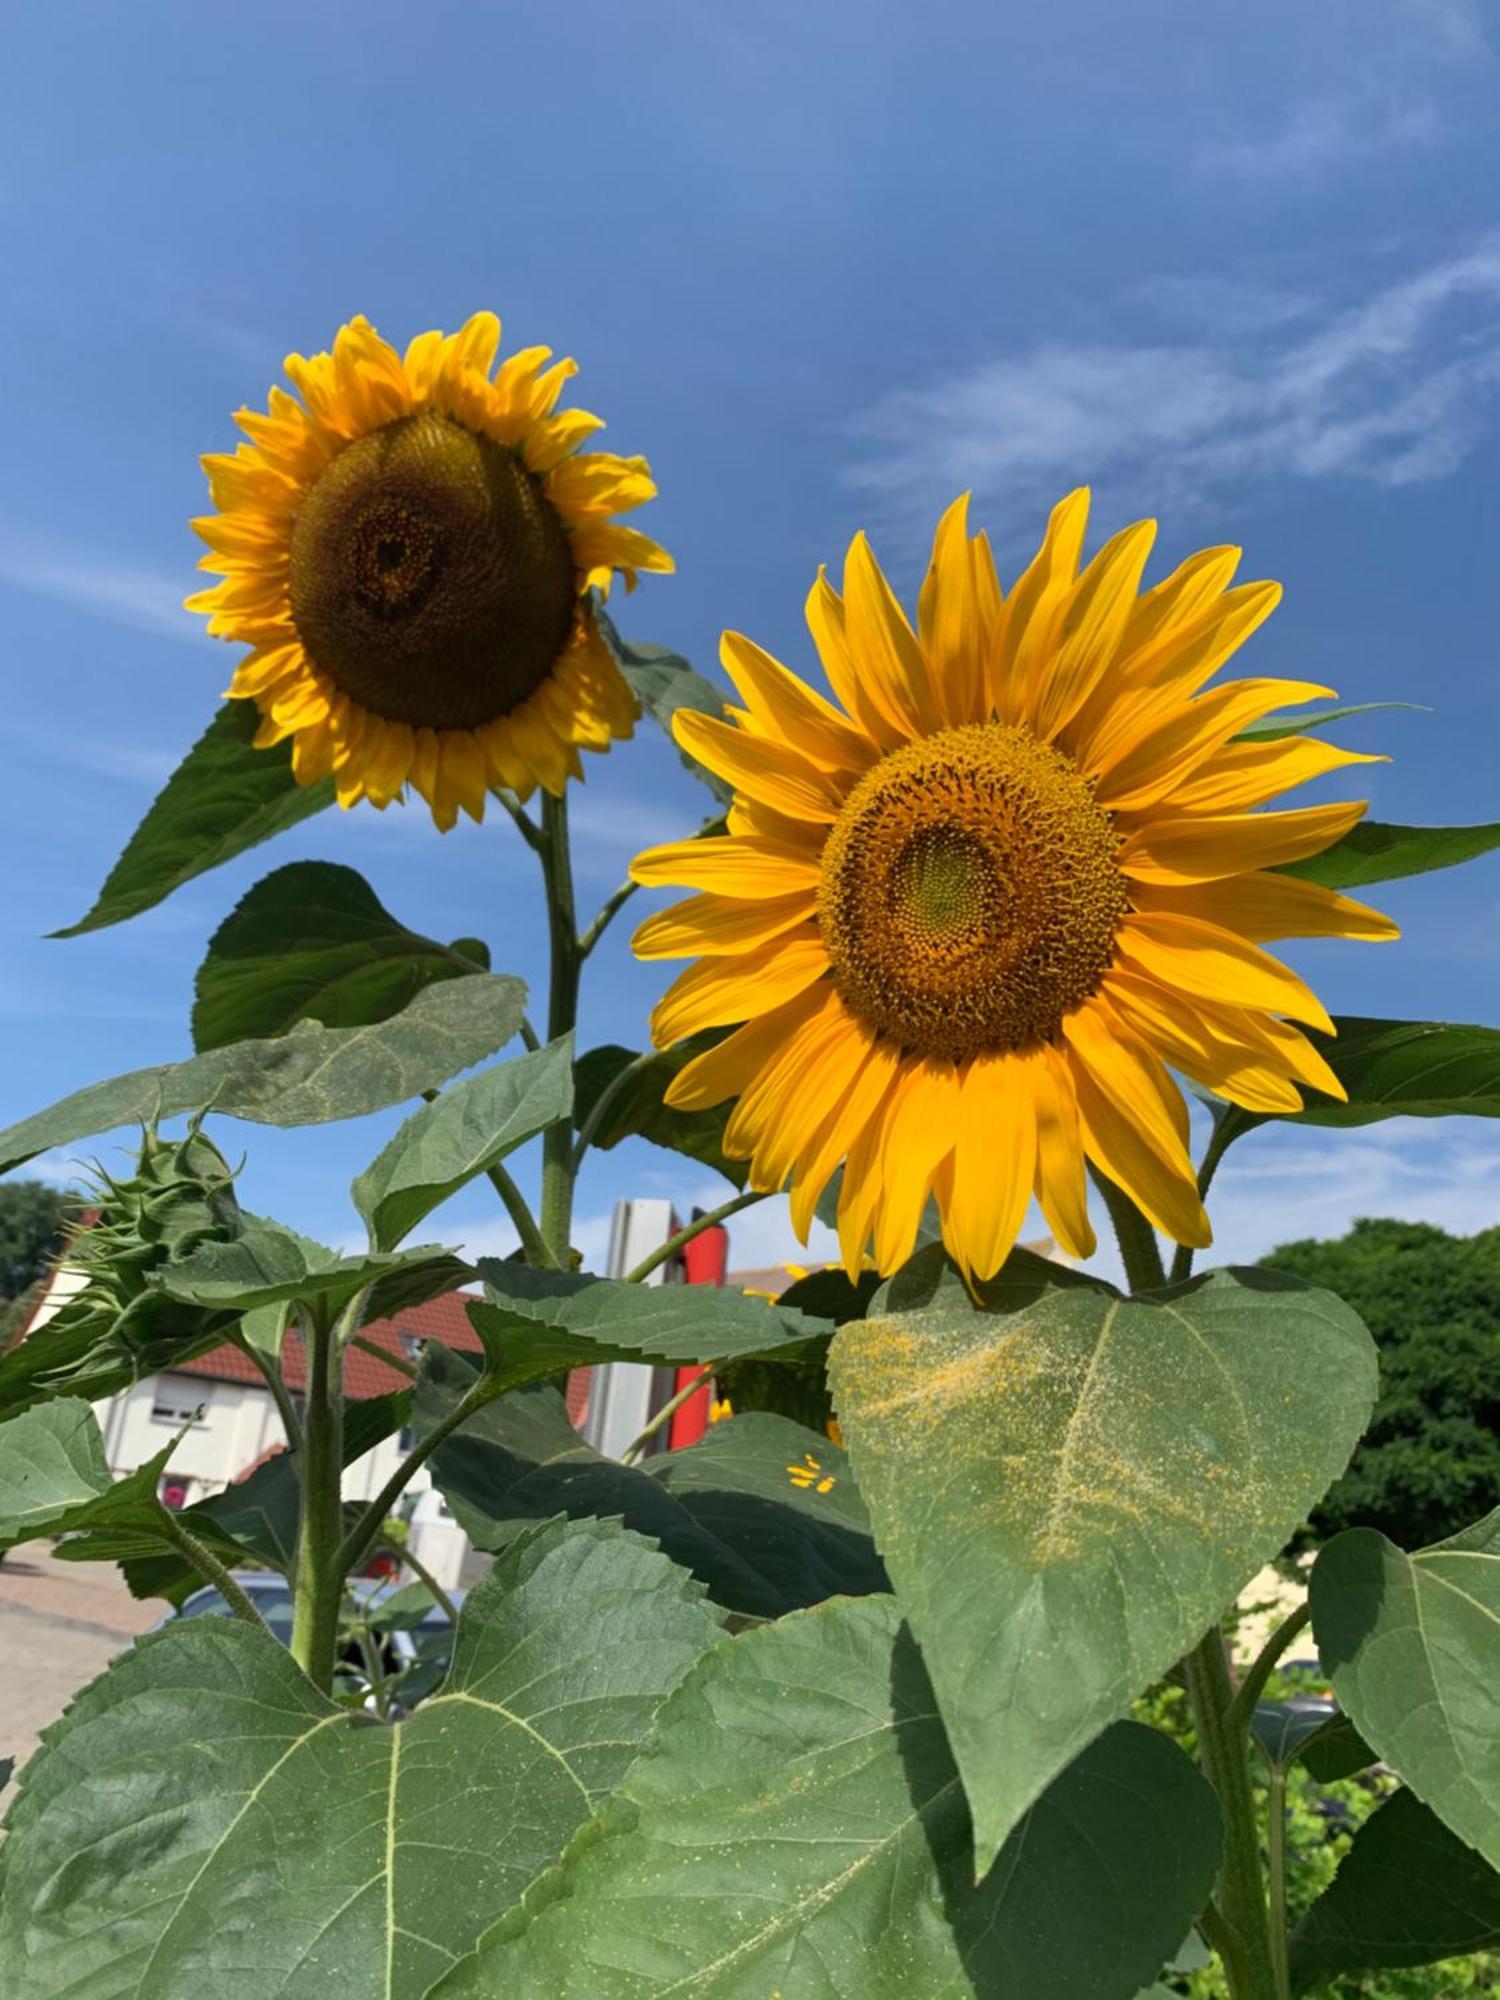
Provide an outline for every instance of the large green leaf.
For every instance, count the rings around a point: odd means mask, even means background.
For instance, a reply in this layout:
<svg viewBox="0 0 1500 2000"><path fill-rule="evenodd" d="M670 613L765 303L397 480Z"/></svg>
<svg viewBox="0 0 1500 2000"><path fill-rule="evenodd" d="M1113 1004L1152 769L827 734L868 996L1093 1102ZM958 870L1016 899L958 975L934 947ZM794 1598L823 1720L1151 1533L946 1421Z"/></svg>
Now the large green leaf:
<svg viewBox="0 0 1500 2000"><path fill-rule="evenodd" d="M667 1284L648 1286L485 1259L477 1264L485 1284L485 1302L468 1307L469 1317L485 1343L497 1375L510 1387L570 1367L608 1360L649 1360L662 1363L706 1362L735 1356L785 1351L831 1332L829 1324L790 1307L766 1302L732 1288Z"/></svg>
<svg viewBox="0 0 1500 2000"><path fill-rule="evenodd" d="M293 1563L300 1513L300 1473L296 1455L283 1449L263 1461L249 1476L181 1511L178 1521L231 1567L253 1562L289 1575ZM67 1561L117 1561L135 1598L163 1597L175 1605L203 1585L203 1577L172 1548L159 1545L158 1538L124 1527L99 1527L62 1542L55 1553ZM409 1421L413 1392L403 1389L387 1395L345 1402L341 1436L343 1461L346 1468Z"/></svg>
<svg viewBox="0 0 1500 2000"><path fill-rule="evenodd" d="M210 1242L162 1269L157 1285L171 1296L206 1308L245 1313L287 1301L319 1302L330 1313L337 1311L357 1294L380 1285L386 1289L385 1312L398 1309L391 1301L399 1292L406 1304L451 1288L473 1274L453 1253L439 1246L422 1246L400 1251L343 1256L273 1221L249 1216L240 1235L225 1242Z"/></svg>
<svg viewBox="0 0 1500 2000"><path fill-rule="evenodd" d="M70 1396L46 1403L0 1424L0 1549L39 1537L92 1527L150 1529L160 1518L156 1486L173 1448L170 1444L121 1482L110 1474L99 1426L90 1405Z"/></svg>
<svg viewBox="0 0 1500 2000"><path fill-rule="evenodd" d="M568 1034L537 1051L491 1067L448 1088L433 1101L412 1114L368 1168L353 1182L352 1195L376 1249L390 1249L442 1201L525 1143L569 1115L573 1100L572 1040Z"/></svg>
<svg viewBox="0 0 1500 2000"><path fill-rule="evenodd" d="M834 1339L829 1372L845 1441L900 1603L920 1641L973 1810L982 1868L1053 1776L1198 1640L1343 1470L1372 1410L1376 1385L1375 1346L1357 1316L1332 1295L1264 1270L1219 1271L1151 1298L1127 1299L1099 1282L1038 1283L1044 1260L1028 1258L985 1294L1000 1310L975 1312L955 1284L939 1290L932 1304L845 1324Z"/></svg>
<svg viewBox="0 0 1500 2000"><path fill-rule="evenodd" d="M638 646L623 639L597 597L594 611L603 638L641 706L671 739L673 714L681 707L722 718L727 701L723 690L697 672L682 656L662 646ZM723 807L733 802L733 787L679 748L682 763L711 792Z"/></svg>
<svg viewBox="0 0 1500 2000"><path fill-rule="evenodd" d="M1500 1508L1475 1527L1411 1556L1372 1529L1356 1529L1337 1536L1320 1553L1309 1585L1313 1624L1321 1659L1342 1707L1366 1742L1452 1830L1500 1868L1500 1513Z"/></svg>
<svg viewBox="0 0 1500 2000"><path fill-rule="evenodd" d="M1399 701L1381 701L1310 710L1300 716L1292 711L1270 716L1238 733L1235 741L1248 742L1273 741L1316 731L1349 717L1389 710L1405 710L1425 712L1424 705Z"/></svg>
<svg viewBox="0 0 1500 2000"><path fill-rule="evenodd" d="M1293 1991L1302 1991L1340 1974L1378 1968L1418 1966L1500 1946L1500 1875L1443 1825L1409 1790L1400 1790L1357 1831L1332 1883L1298 1924L1290 1942Z"/></svg>
<svg viewBox="0 0 1500 2000"><path fill-rule="evenodd" d="M1207 1898L1218 1855L1217 1806L1206 1784L1166 1737L1129 1723L1111 1730L1053 1785L978 1889L965 1802L916 1648L889 1598L837 1601L747 1634L705 1656L661 1712L654 1738L605 1809L603 1837L582 1837L545 1889L563 1898L528 1923L506 1922L434 1992L442 2000L666 2000L667 1995L725 2000L959 2000L962 1995L1024 2000L1123 2000L1157 1972Z"/></svg>
<svg viewBox="0 0 1500 2000"><path fill-rule="evenodd" d="M722 1150L723 1133L733 1106L728 1103L698 1111L681 1111L663 1103L664 1092L686 1063L720 1038L717 1032L689 1039L651 1057L611 1097L589 1144L605 1151L636 1135L708 1166L742 1189L748 1176L749 1161L727 1159ZM618 1045L603 1045L580 1057L575 1072L578 1123L582 1126L601 1097L631 1065L642 1061L637 1052Z"/></svg>
<svg viewBox="0 0 1500 2000"><path fill-rule="evenodd" d="M1331 846L1299 862L1285 864L1277 871L1335 888L1356 888L1373 883L1416 875L1461 864L1500 847L1500 823L1433 827L1398 825L1365 820Z"/></svg>
<svg viewBox="0 0 1500 2000"><path fill-rule="evenodd" d="M1345 1103L1314 1093L1295 1122L1342 1127L1358 1126L1391 1117L1500 1116L1500 1030L1469 1024L1394 1021L1335 1016L1336 1037L1305 1030L1349 1093ZM1231 1106L1224 1114L1221 1141L1224 1146L1268 1120L1267 1116Z"/></svg>
<svg viewBox="0 0 1500 2000"><path fill-rule="evenodd" d="M859 1595L888 1588L844 1454L829 1441L782 1417L751 1413L714 1426L704 1443L626 1466L595 1451L573 1428L561 1395L551 1386L534 1386L493 1402L436 1450L429 1468L453 1515L478 1548L499 1551L533 1522L564 1513L573 1518L620 1518L693 1573L729 1611L770 1618L838 1594ZM429 1428L473 1382L472 1371L455 1355L433 1355L416 1397L418 1427Z"/></svg>
<svg viewBox="0 0 1500 2000"><path fill-rule="evenodd" d="M503 1046L519 1029L526 991L520 980L477 973L423 989L402 1013L380 1023L350 1028L329 1028L303 1021L284 1036L235 1044L185 1061L132 1072L85 1088L0 1133L0 1172L7 1171L41 1151L128 1124L211 1106L215 1112L285 1128L365 1115L433 1089Z"/></svg>
<svg viewBox="0 0 1500 2000"><path fill-rule="evenodd" d="M269 1636L227 1619L195 1619L145 1639L82 1694L30 1764L9 1818L0 1940L8 2000L304 2000L419 2000L443 1970L514 1904L623 1774L663 1698L719 1631L695 1584L647 1544L613 1526L552 1524L512 1550L464 1603L448 1682L394 1728L327 1702Z"/></svg>
<svg viewBox="0 0 1500 2000"><path fill-rule="evenodd" d="M284 866L255 884L215 933L197 975L192 1024L195 1047L201 1052L251 1038L279 1036L300 1020L311 1019L330 1027L351 1027L382 1021L402 1011L419 990L435 982L489 970L487 956L476 962L474 950L442 945L403 926L386 910L361 874L348 867L309 860Z"/></svg>
<svg viewBox="0 0 1500 2000"><path fill-rule="evenodd" d="M290 742L257 752L250 746L261 719L255 702L238 699L222 703L206 731L166 783L109 874L92 908L81 920L54 935L68 937L123 921L158 903L186 881L230 859L334 803L334 790L331 778L300 787L292 774Z"/></svg>

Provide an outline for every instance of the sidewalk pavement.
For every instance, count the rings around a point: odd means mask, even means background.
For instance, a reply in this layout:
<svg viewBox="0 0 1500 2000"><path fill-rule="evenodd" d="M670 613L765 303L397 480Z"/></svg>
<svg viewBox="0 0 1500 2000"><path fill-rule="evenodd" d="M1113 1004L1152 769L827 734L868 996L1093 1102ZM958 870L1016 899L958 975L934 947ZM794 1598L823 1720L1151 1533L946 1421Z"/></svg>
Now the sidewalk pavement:
<svg viewBox="0 0 1500 2000"><path fill-rule="evenodd" d="M167 1607L159 1601L131 1599L116 1567L108 1564L76 1564L59 1561L46 1542L35 1542L9 1552L0 1568L0 1758L14 1757L18 1769L33 1750L40 1732L61 1713L72 1697L139 1633L155 1623ZM9 1802L9 1787L0 1793L0 1810Z"/></svg>

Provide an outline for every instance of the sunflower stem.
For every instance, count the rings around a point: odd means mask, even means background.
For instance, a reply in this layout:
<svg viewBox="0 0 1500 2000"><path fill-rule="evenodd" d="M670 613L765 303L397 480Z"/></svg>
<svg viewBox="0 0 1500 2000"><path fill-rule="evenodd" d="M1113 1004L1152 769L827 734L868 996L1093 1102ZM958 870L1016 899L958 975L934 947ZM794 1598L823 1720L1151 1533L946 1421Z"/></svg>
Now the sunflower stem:
<svg viewBox="0 0 1500 2000"><path fill-rule="evenodd" d="M292 1654L312 1682L326 1694L332 1686L344 1573L338 1562L342 1528L342 1352L346 1338L357 1331L362 1295L356 1297L334 1325L323 1312L310 1313L305 1323L308 1375L301 1456L301 1509L294 1570Z"/></svg>
<svg viewBox="0 0 1500 2000"><path fill-rule="evenodd" d="M579 939L580 957L586 959L598 943L621 908L637 892L638 884L627 878L608 897Z"/></svg>
<svg viewBox="0 0 1500 2000"><path fill-rule="evenodd" d="M548 1027L549 1043L570 1032L575 1026L583 954L579 940L569 844L566 796L543 792L539 849L545 885L551 946ZM554 1264L566 1270L571 1262L570 1242L574 1181L573 1122L570 1116L557 1122L544 1134L540 1226L541 1237Z"/></svg>
<svg viewBox="0 0 1500 2000"><path fill-rule="evenodd" d="M1197 1183L1200 1202L1205 1200L1219 1164L1233 1135L1226 1111L1215 1114L1214 1123L1199 1166ZM1174 1253L1169 1280L1173 1284L1184 1281L1192 1274L1194 1251L1190 1245L1179 1245Z"/></svg>
<svg viewBox="0 0 1500 2000"><path fill-rule="evenodd" d="M1167 1282L1156 1234L1146 1218L1125 1193L1104 1175L1091 1167L1091 1175L1106 1204L1116 1236L1128 1284L1132 1293L1150 1292L1162 1289Z"/></svg>
<svg viewBox="0 0 1500 2000"><path fill-rule="evenodd" d="M657 1059L658 1052L653 1049L639 1054L617 1072L601 1092L580 1124L573 1159L573 1168L576 1175L585 1153L601 1126L608 1109L635 1078Z"/></svg>
<svg viewBox="0 0 1500 2000"><path fill-rule="evenodd" d="M624 1282L638 1284L700 1234L749 1206L769 1198L768 1192L751 1190L744 1192L696 1218L669 1238L627 1273Z"/></svg>

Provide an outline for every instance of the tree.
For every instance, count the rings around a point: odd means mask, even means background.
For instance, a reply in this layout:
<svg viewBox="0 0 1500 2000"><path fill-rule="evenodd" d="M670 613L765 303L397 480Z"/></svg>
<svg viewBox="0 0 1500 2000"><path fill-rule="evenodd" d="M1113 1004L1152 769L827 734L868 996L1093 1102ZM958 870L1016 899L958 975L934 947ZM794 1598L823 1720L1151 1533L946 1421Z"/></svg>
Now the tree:
<svg viewBox="0 0 1500 2000"><path fill-rule="evenodd" d="M71 1202L66 1192L36 1180L17 1180L0 1183L0 1302L15 1299L43 1277L61 1249Z"/></svg>
<svg viewBox="0 0 1500 2000"><path fill-rule="evenodd" d="M1301 1240L1275 1249L1262 1263L1335 1291L1363 1317L1380 1348L1381 1390L1373 1421L1347 1470L1311 1518L1312 1539L1321 1541L1352 1525L1375 1526L1406 1549L1428 1545L1457 1531L1490 1508L1500 1487L1500 1227L1461 1239L1429 1224L1363 1218L1340 1240Z"/></svg>

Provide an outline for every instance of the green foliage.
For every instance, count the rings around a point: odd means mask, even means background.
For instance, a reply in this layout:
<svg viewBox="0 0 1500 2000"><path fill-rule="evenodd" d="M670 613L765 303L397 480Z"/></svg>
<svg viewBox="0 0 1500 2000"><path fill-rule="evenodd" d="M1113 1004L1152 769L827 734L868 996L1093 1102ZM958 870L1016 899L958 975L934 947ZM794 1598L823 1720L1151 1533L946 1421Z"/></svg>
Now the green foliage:
<svg viewBox="0 0 1500 2000"><path fill-rule="evenodd" d="M1107 1733L1049 1788L996 1867L977 1888L968 1812L917 1651L893 1601L877 1597L798 1613L708 1652L665 1707L650 1745L604 1810L602 1836L581 1838L536 1900L541 1912L528 1924L503 1924L437 1988L432 2000L639 2000L675 1992L719 2000L780 1993L792 2000L844 1993L870 2000L957 2000L957 1996L1024 1995L1027 2000L1112 2000L1146 1981L1170 1954L1205 1898L1216 1864L1219 1827L1212 1792L1163 1736L1123 1723Z"/></svg>
<svg viewBox="0 0 1500 2000"><path fill-rule="evenodd" d="M253 700L221 702L205 732L169 779L108 876L93 907L82 919L55 935L68 937L121 922L157 904L184 883L333 804L334 788L330 778L300 787L293 776L290 742L256 752L251 743L262 719Z"/></svg>
<svg viewBox="0 0 1500 2000"><path fill-rule="evenodd" d="M616 1518L651 1539L702 1582L725 1609L766 1619L841 1594L867 1594L887 1585L844 1454L829 1441L779 1416L747 1415L713 1427L704 1443L627 1466L599 1454L575 1432L557 1390L540 1385L501 1397L436 1451L431 1473L455 1518L478 1548L500 1551L532 1522L564 1513L575 1519ZM434 1424L473 1381L458 1357L435 1357L416 1395L416 1420L422 1428Z"/></svg>
<svg viewBox="0 0 1500 2000"><path fill-rule="evenodd" d="M1500 1490L1500 1227L1459 1239L1430 1224L1366 1219L1335 1241L1302 1240L1276 1248L1263 1262L1333 1291L1361 1314L1380 1351L1380 1389L1374 1415L1347 1471L1310 1517L1312 1536L1321 1541L1357 1524L1375 1528L1406 1549L1441 1540L1474 1519Z"/></svg>
<svg viewBox="0 0 1500 2000"><path fill-rule="evenodd" d="M727 1159L722 1149L723 1134L732 1106L723 1104L698 1111L679 1111L662 1102L666 1089L688 1061L721 1038L717 1031L682 1042L647 1058L613 1043L593 1049L579 1060L576 1070L577 1113L580 1124L590 1121L595 1108L608 1090L609 1098L591 1131L590 1145L608 1151L627 1138L638 1136L707 1165L741 1189L748 1177L748 1161Z"/></svg>
<svg viewBox="0 0 1500 2000"><path fill-rule="evenodd" d="M0 1182L0 1301L13 1301L30 1291L46 1275L62 1250L68 1218L78 1204L68 1194L43 1182L28 1179Z"/></svg>
<svg viewBox="0 0 1500 2000"><path fill-rule="evenodd" d="M1461 864L1500 848L1500 823L1431 827L1397 825L1363 820L1330 847L1302 861L1283 865L1279 872L1340 889L1359 888L1377 882L1426 873Z"/></svg>
<svg viewBox="0 0 1500 2000"><path fill-rule="evenodd" d="M84 1991L199 2000L205 1989L306 2000L329 1993L420 2000L443 1970L516 1902L623 1775L662 1700L719 1630L694 1584L641 1539L602 1524L551 1524L515 1547L464 1604L448 1682L407 1720L386 1728L325 1698L266 1633L212 1616L148 1636L94 1682L49 1732L8 1819L0 1944L9 2000L58 2000ZM60 1869L69 1893L51 1893Z"/></svg>
<svg viewBox="0 0 1500 2000"><path fill-rule="evenodd" d="M725 699L722 690L699 673L679 654L661 646L633 644L623 639L597 595L592 603L599 630L642 708L670 738L672 718L680 707L717 717L724 713ZM682 764L726 807L732 802L733 788L687 753L679 750Z"/></svg>
<svg viewBox="0 0 1500 2000"><path fill-rule="evenodd" d="M156 1483L171 1453L169 1445L125 1480L115 1483L106 1462L102 1437L90 1405L73 1398L60 1398L24 1412L0 1426L0 1549L36 1538L94 1526L148 1528L157 1521Z"/></svg>
<svg viewBox="0 0 1500 2000"><path fill-rule="evenodd" d="M1138 1692L1182 1655L1286 1538L1346 1462L1375 1395L1374 1349L1355 1315L1332 1296L1268 1273L1220 1271L1151 1302L1090 1281L1047 1282L1042 1259L1009 1263L976 1313L961 1283L939 1277L930 1304L872 1313L839 1329L830 1370L838 1416L895 1588L918 1639L974 1811L979 1862L984 1867L1044 1787ZM893 1307L913 1282L899 1277L886 1291Z"/></svg>
<svg viewBox="0 0 1500 2000"><path fill-rule="evenodd" d="M489 969L487 956L476 959L472 940L466 950L440 944L406 928L387 912L363 877L351 868L320 862L300 862L280 868L254 886L215 933L197 977L192 1020L194 1047L201 1052L248 1039L281 1035L301 1020L312 1019L328 1027L352 1027L383 1021L401 1012L424 986Z"/></svg>

